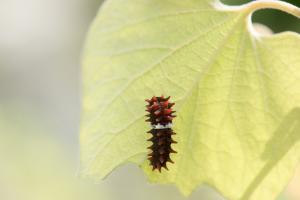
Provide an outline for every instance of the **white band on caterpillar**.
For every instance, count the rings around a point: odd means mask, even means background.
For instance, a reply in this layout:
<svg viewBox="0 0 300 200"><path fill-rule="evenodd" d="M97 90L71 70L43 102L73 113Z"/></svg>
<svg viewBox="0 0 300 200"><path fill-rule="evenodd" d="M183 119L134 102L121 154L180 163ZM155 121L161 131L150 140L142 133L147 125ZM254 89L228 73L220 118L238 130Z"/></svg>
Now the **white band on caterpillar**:
<svg viewBox="0 0 300 200"><path fill-rule="evenodd" d="M159 124L155 125L151 125L153 129L165 129L172 128L172 123L169 123L165 125Z"/></svg>

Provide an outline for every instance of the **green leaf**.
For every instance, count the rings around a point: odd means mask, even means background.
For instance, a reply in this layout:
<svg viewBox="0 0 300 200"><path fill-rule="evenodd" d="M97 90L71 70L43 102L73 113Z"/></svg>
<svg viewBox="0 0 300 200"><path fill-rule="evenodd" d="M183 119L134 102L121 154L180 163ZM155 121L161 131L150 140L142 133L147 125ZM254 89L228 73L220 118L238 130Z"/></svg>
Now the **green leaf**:
<svg viewBox="0 0 300 200"><path fill-rule="evenodd" d="M103 178L119 165L128 162L140 164L150 180L156 183L174 183L186 196L199 185L207 183L229 199L274 199L286 185L299 161L300 117L300 38L298 34L289 32L275 35L262 35L255 31L249 20L252 13L257 9L268 8L280 9L300 17L300 9L279 1L257 1L240 7L231 7L205 0L127 0L108 0L102 7L89 32L83 62L83 108L81 132L81 150L82 174L97 180ZM174 120L175 140L179 143L173 146L178 153L171 156L175 163L168 165L169 171L158 172L152 171L146 158L147 154L149 124L145 123L145 104L144 99L161 94L172 97L178 117Z"/></svg>

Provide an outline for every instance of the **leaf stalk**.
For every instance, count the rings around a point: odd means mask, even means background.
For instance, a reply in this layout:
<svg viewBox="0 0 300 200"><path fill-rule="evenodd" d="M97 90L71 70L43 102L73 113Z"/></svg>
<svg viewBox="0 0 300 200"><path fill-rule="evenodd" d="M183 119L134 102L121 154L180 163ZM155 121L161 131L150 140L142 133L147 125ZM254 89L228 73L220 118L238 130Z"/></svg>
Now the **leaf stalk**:
<svg viewBox="0 0 300 200"><path fill-rule="evenodd" d="M284 12L288 13L298 18L300 18L300 8L296 6L289 3L277 0L265 0L255 1L242 5L237 6L233 6L225 5L218 0L214 3L214 7L218 10L225 11L245 11L249 13L249 14L254 12L258 10L265 9L275 9L280 10Z"/></svg>

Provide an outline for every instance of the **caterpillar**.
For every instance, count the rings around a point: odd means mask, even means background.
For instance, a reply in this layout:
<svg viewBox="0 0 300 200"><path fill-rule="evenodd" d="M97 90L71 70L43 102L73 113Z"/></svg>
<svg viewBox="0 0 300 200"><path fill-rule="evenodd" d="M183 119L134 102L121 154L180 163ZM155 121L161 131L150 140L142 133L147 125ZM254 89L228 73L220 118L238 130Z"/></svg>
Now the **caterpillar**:
<svg viewBox="0 0 300 200"><path fill-rule="evenodd" d="M154 96L150 99L144 100L149 103L146 106L146 111L148 112L146 122L150 122L151 128L152 128L148 133L152 134L152 137L147 140L152 142L152 146L148 147L151 151L148 155L148 159L153 171L158 169L160 173L162 167L168 170L167 166L167 162L174 163L171 159L170 156L171 153L178 153L172 149L171 144L177 142L172 139L172 135L175 135L175 133L172 129L172 121L176 116L172 114L176 112L171 109L176 104L169 102L170 97L165 98L164 96L158 97Z"/></svg>

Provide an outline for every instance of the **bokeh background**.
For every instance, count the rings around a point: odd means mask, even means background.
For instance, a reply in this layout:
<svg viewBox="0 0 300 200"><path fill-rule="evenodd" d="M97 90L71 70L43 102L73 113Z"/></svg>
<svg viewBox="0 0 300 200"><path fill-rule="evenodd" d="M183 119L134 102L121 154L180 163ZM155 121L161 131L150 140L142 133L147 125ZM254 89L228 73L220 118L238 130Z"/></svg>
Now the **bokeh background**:
<svg viewBox="0 0 300 200"><path fill-rule="evenodd" d="M185 199L174 186L161 186L149 184L141 171L137 166L128 164L117 169L105 181L95 184L89 180L82 180L77 175L79 160L79 150L78 141L80 114L80 89L81 85L80 68L81 51L86 33L91 22L102 2L101 0L0 0L0 200L122 200L145 200L149 199L164 200L168 199L179 200ZM300 21L293 17L278 11L269 10L255 12L253 20L268 25L275 33L290 30L300 33ZM279 200L300 200L300 170L298 170L290 184L280 196ZM222 200L221 196L208 187L200 187L187 199ZM222 1L229 4L238 4L250 1L228 0ZM300 6L300 0L290 0L294 4Z"/></svg>

